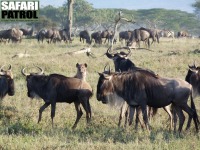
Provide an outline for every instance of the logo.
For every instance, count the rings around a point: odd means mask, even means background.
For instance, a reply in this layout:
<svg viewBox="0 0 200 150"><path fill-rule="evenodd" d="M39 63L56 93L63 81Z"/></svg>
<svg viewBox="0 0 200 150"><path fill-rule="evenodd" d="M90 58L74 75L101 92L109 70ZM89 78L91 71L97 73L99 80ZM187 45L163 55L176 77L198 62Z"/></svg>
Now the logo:
<svg viewBox="0 0 200 150"><path fill-rule="evenodd" d="M0 0L0 21L36 21L38 20L39 12L39 0L30 1L20 0Z"/></svg>

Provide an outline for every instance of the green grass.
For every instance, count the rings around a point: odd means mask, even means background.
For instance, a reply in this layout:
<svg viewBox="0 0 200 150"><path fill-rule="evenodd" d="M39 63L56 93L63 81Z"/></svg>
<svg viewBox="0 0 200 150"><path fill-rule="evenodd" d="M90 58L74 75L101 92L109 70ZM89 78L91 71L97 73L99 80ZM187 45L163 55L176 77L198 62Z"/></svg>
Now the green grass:
<svg viewBox="0 0 200 150"><path fill-rule="evenodd" d="M64 53L79 50L88 46L81 43L76 39L70 44L59 43L50 45L46 43L42 44L38 44L36 40L32 39L25 39L19 44L0 44L1 48L0 65L8 64L12 64L12 68L15 82L16 92L13 97L6 96L1 102L0 107L0 149L12 150L13 149L46 149L44 150L54 149L58 150L63 149L87 150L116 149L171 149L200 149L199 133L195 132L194 123L189 131L183 131L180 136L168 130L168 116L163 109L159 109L158 113L151 122L152 130L150 134L140 129L136 133L134 129L134 125L126 129L117 127L119 113L119 109L115 109L96 100L96 87L98 79L98 72L102 72L105 65L108 62L114 70L113 61L102 55L106 52L108 45L95 45L90 48L97 58L94 59L86 56L86 54L79 54L72 56ZM57 104L56 111L56 116L54 120L54 129L51 125L50 112L50 107L43 112L43 117L41 123L37 125L38 111L41 105L43 105L43 100L34 99L32 100L27 97L27 91L25 78L21 73L22 67L37 65L45 69L45 74L56 73L62 74L68 76L74 76L76 73L76 63L88 63L88 69L87 80L93 88L94 94L90 101L92 109L92 120L90 125L86 126L85 112L74 132L71 128L75 120L76 114L74 105L65 103ZM195 49L200 49L200 40L196 39L176 39L173 41L170 39L161 39L160 44L155 44L150 47L153 51L141 50L133 50L130 58L137 66L150 69L154 71L161 76L166 77L180 78L184 79L187 73L188 64L192 64L195 59L200 64L200 53L195 53ZM22 53L26 50L32 56L25 58L11 58L17 53ZM195 98L195 103L198 111L200 114L200 105L199 98ZM119 42L115 47L120 46ZM28 71L34 71L32 68Z"/></svg>

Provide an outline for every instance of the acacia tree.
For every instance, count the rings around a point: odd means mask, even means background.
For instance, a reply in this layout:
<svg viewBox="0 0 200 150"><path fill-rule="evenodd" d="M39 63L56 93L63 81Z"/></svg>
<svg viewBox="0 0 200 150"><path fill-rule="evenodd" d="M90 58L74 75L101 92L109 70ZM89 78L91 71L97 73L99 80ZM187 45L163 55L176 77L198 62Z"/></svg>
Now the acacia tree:
<svg viewBox="0 0 200 150"><path fill-rule="evenodd" d="M195 9L195 12L198 18L200 18L200 0L196 0L196 2L192 5Z"/></svg>

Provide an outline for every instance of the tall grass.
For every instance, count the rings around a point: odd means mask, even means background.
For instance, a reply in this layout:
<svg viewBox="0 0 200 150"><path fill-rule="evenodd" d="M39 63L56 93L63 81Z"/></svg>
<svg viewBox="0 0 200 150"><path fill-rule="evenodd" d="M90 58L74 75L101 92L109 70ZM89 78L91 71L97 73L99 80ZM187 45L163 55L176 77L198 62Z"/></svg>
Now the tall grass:
<svg viewBox="0 0 200 150"><path fill-rule="evenodd" d="M200 149L199 133L195 133L194 124L189 131L183 131L181 135L169 131L169 126L168 115L161 109L151 122L152 130L150 134L140 129L136 133L133 126L126 129L117 127L119 113L119 109L112 108L97 101L95 96L96 92L96 87L98 79L98 72L102 72L106 63L108 63L113 67L113 61L102 55L106 52L108 45L95 45L90 48L97 58L91 58L86 56L86 54L68 55L67 52L79 50L87 45L79 42L77 38L72 44L67 45L63 43L51 44L38 44L36 40L30 39L25 39L19 44L0 44L0 65L8 64L12 64L12 68L15 82L16 92L13 97L6 96L1 102L0 107L0 149L7 149L9 150L16 149L73 149L77 150L81 149L85 150L94 149L98 150L103 149L184 149ZM90 125L86 127L86 116L82 117L77 127L74 131L71 128L75 120L76 114L74 105L65 103L57 104L56 111L56 115L53 129L51 125L50 112L50 107L44 111L41 123L37 125L38 113L40 106L44 104L43 100L31 99L27 98L27 91L25 79L21 72L22 67L37 65L45 69L45 74L57 73L69 76L74 76L76 72L76 62L81 63L88 63L88 69L87 80L94 89L94 95L90 100L92 111L92 120ZM200 41L197 39L176 39L173 41L170 39L161 39L161 43L150 46L153 51L143 50L132 50L132 54L130 58L137 66L150 69L154 71L161 76L166 77L180 78L184 79L187 72L188 64L192 64L194 60L200 63L200 53L194 53L194 49L200 49ZM23 53L26 49L31 57L21 58L11 58L17 53ZM199 112L200 105L199 98L195 98L195 103ZM120 46L120 43L114 46ZM30 72L36 70L30 69Z"/></svg>

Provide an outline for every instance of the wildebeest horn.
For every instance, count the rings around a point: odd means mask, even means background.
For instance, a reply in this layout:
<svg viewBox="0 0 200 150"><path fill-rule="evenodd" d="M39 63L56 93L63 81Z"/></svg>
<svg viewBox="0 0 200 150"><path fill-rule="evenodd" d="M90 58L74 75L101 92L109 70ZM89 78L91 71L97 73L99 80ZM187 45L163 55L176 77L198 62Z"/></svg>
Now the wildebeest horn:
<svg viewBox="0 0 200 150"><path fill-rule="evenodd" d="M109 64L108 73L110 74L111 71L110 66ZM108 63L104 68L104 72L108 71L106 69L106 68L108 65Z"/></svg>
<svg viewBox="0 0 200 150"><path fill-rule="evenodd" d="M109 51L111 50L111 46L110 46L107 51L108 54L113 54Z"/></svg>
<svg viewBox="0 0 200 150"><path fill-rule="evenodd" d="M11 71L12 67L10 63L9 66L9 67L7 71ZM6 66L4 64L0 69L0 71L6 71L2 69Z"/></svg>
<svg viewBox="0 0 200 150"><path fill-rule="evenodd" d="M30 74L26 74L25 71L26 67L22 69L21 72L24 76L28 76Z"/></svg>
<svg viewBox="0 0 200 150"><path fill-rule="evenodd" d="M38 66L34 66L37 67L41 72L36 74L41 75L45 72L44 71L41 67Z"/></svg>

